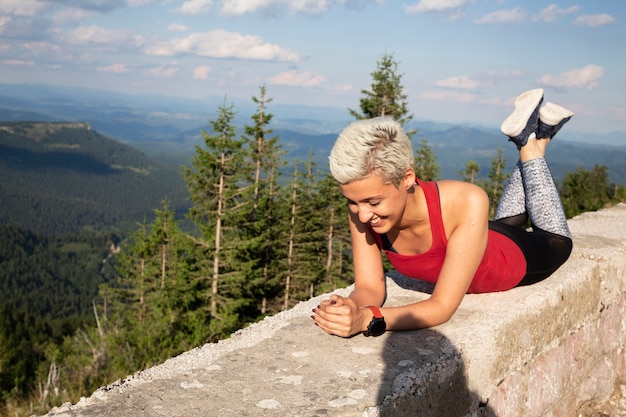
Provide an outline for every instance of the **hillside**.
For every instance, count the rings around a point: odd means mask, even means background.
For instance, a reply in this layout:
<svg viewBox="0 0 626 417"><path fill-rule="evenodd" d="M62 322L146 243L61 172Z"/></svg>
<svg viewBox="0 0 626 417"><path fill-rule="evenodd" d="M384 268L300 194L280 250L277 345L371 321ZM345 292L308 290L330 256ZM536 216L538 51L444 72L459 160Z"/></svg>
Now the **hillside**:
<svg viewBox="0 0 626 417"><path fill-rule="evenodd" d="M96 133L87 123L0 122L0 224L7 224L45 234L74 234L89 231L123 229L152 215L154 209L160 207L163 199L170 199L170 207L180 212L186 211L187 188L180 176L178 166L169 166L158 163L131 147Z"/></svg>

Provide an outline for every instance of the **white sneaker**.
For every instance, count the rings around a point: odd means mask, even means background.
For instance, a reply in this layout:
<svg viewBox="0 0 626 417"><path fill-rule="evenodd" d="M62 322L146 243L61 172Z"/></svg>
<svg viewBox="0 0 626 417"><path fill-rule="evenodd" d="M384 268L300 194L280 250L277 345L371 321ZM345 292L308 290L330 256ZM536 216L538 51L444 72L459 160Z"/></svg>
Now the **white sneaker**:
<svg viewBox="0 0 626 417"><path fill-rule="evenodd" d="M512 114L507 117L501 126L502 133L509 137L509 140L515 143L519 149L527 143L528 139L531 135L536 134L539 116L539 111L543 98L543 89L533 89L520 94L515 101L515 109Z"/></svg>
<svg viewBox="0 0 626 417"><path fill-rule="evenodd" d="M536 136L540 139L548 138L551 139L560 129L574 114L573 112L565 108L550 102L547 102L539 111L539 119Z"/></svg>

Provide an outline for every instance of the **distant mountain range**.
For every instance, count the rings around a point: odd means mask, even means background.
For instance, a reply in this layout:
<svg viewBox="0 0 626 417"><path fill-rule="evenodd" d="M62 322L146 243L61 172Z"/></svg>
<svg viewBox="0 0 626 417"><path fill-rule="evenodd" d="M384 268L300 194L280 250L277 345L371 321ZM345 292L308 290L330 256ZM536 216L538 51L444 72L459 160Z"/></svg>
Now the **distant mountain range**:
<svg viewBox="0 0 626 417"><path fill-rule="evenodd" d="M193 100L152 95L132 95L92 89L57 87L42 85L20 85L0 84L0 121L47 121L86 122L100 135L119 140L143 152L154 161L177 167L188 162L201 138L201 129L209 129L209 119L215 116L218 106L224 103L224 96L209 97L203 100ZM493 158L501 148L510 168L517 160L517 152L495 126L463 126L416 120L408 128L418 128L418 133L412 138L416 147L426 138L435 151L443 178L461 178L459 173L471 159L481 166L481 176L486 176ZM286 160L306 160L311 152L320 169L327 167L327 156L338 133L351 121L345 108L288 106L271 103L268 107L274 117L270 126L287 152ZM598 164L608 166L611 181L626 185L626 132L591 136L564 129L550 146L548 156L556 179L560 181L566 173L581 167L589 169ZM239 129L253 121L249 118L256 110L255 104L250 100L243 103L234 103L236 113L235 124Z"/></svg>
<svg viewBox="0 0 626 417"><path fill-rule="evenodd" d="M170 200L170 207L181 214L185 212L188 206L186 185L181 177L179 168L156 162L132 147L101 135L93 130L88 123L59 123L5 122L0 125L0 223L50 235L77 234L84 232L103 231L125 231L137 229L136 222L151 221L154 209L162 207L161 202L166 199Z"/></svg>

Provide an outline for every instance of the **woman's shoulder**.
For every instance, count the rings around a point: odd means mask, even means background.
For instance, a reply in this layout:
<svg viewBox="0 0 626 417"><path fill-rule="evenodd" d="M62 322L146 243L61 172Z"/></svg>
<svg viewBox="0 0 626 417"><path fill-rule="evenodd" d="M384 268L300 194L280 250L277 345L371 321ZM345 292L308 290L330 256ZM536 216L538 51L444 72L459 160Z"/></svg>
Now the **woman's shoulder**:
<svg viewBox="0 0 626 417"><path fill-rule="evenodd" d="M438 188L443 192L459 193L459 192L471 194L476 193L484 193L483 189L475 184L467 182L456 180L439 180L441 181L436 181Z"/></svg>
<svg viewBox="0 0 626 417"><path fill-rule="evenodd" d="M467 212L468 207L477 207L486 206L488 210L488 198L486 193L480 186L466 182L455 180L443 180L437 182L440 194L441 205L447 207L449 211L456 212L457 208Z"/></svg>

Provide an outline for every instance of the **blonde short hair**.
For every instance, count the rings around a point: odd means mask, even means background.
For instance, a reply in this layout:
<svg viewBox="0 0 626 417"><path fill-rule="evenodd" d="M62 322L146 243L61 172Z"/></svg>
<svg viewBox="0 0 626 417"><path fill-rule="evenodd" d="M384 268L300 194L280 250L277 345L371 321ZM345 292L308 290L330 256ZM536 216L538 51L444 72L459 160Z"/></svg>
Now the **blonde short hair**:
<svg viewBox="0 0 626 417"><path fill-rule="evenodd" d="M345 184L376 174L381 175L385 183L391 183L398 187L408 168L413 167L414 159L412 145L401 124L390 117L378 117L370 119L359 120L348 125L339 135L331 151L329 158L330 171L335 179L341 184Z"/></svg>

